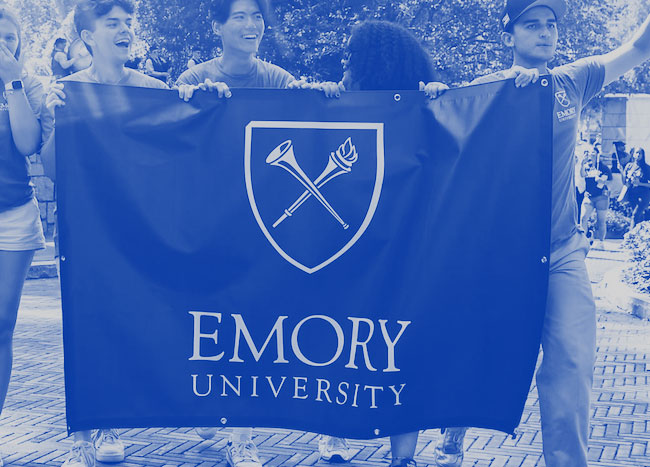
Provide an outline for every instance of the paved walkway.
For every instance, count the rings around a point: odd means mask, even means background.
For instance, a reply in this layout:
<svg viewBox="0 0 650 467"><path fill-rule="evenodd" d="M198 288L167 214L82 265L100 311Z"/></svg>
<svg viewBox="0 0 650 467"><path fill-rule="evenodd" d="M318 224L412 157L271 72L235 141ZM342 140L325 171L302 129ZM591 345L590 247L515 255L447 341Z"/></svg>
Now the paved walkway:
<svg viewBox="0 0 650 467"><path fill-rule="evenodd" d="M592 251L588 263L598 307L598 353L593 394L592 425L589 454L592 467L650 467L650 322L635 318L608 303L599 284L607 270L622 265L622 256L613 242L607 242L608 251ZM8 397L0 422L0 448L6 465L37 466L60 466L71 444L66 433L64 413L63 366L59 292L57 279L27 280L16 331L14 370ZM189 428L126 429L121 434L127 448L127 460L119 466L159 466L166 465L199 466L226 465L224 447L227 441L228 430L220 431L213 440L203 441ZM517 438L513 440L498 432L475 429L468 431L464 466L489 467L522 467L543 466L537 394L533 385L528 398ZM254 438L265 466L325 465L318 460L317 448L318 436L312 433L270 429L255 429ZM350 464L354 466L386 466L390 456L387 438L371 441L351 441L357 453ZM420 465L430 464L439 430L429 430L420 436L416 459Z"/></svg>

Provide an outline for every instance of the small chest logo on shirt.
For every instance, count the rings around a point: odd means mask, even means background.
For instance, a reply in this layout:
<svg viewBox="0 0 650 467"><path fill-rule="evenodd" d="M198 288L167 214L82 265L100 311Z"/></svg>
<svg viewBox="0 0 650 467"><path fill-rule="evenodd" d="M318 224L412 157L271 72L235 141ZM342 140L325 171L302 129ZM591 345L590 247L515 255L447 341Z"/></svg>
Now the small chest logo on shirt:
<svg viewBox="0 0 650 467"><path fill-rule="evenodd" d="M576 118L577 114L577 111L575 106L568 107L572 104L571 103L570 99L569 99L565 90L560 90L555 93L556 101L565 109L561 109L556 112L557 117L559 122L564 122Z"/></svg>
<svg viewBox="0 0 650 467"><path fill-rule="evenodd" d="M565 90L562 90L557 92L556 91L555 95L557 102L564 107L568 107L571 103L567 95Z"/></svg>

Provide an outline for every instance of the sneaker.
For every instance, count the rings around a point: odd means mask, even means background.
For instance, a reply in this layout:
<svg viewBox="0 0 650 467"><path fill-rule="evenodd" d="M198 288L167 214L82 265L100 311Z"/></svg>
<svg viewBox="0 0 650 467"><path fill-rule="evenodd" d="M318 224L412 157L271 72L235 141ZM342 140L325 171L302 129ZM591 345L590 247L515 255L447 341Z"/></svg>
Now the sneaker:
<svg viewBox="0 0 650 467"><path fill-rule="evenodd" d="M73 445L65 461L62 465L62 467L95 467L95 462L94 449L92 444L87 441L76 441Z"/></svg>
<svg viewBox="0 0 650 467"><path fill-rule="evenodd" d="M417 467L417 465L415 461L411 458L396 458L391 461L390 467Z"/></svg>
<svg viewBox="0 0 650 467"><path fill-rule="evenodd" d="M262 467L255 444L251 441L241 443L229 442L226 448L226 457L228 464L232 467Z"/></svg>
<svg viewBox="0 0 650 467"><path fill-rule="evenodd" d="M326 461L335 463L348 462L353 457L353 453L346 439L324 435L321 435L319 442L319 451L321 459Z"/></svg>
<svg viewBox="0 0 650 467"><path fill-rule="evenodd" d="M461 467L464 454L463 446L464 438L467 428L465 427L454 427L452 428L446 428L443 436L439 440L434 450L433 463L436 467Z"/></svg>
<svg viewBox="0 0 650 467"><path fill-rule="evenodd" d="M217 432L217 428L215 427L196 427L195 430L198 436L205 440L213 439Z"/></svg>
<svg viewBox="0 0 650 467"><path fill-rule="evenodd" d="M121 462L125 459L124 446L115 429L101 429L96 432L94 437L95 457L97 461L111 463Z"/></svg>
<svg viewBox="0 0 650 467"><path fill-rule="evenodd" d="M592 243L592 248L598 250L603 250L605 249L604 242L601 240L594 240L593 245Z"/></svg>

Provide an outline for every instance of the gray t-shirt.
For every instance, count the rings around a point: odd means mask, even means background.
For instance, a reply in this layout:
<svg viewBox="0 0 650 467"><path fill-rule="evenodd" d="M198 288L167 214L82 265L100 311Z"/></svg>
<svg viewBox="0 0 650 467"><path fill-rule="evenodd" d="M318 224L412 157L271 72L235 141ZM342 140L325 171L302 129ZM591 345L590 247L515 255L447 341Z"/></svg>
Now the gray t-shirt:
<svg viewBox="0 0 650 467"><path fill-rule="evenodd" d="M122 80L114 85L162 89L170 89L164 82L129 68L125 68L126 74ZM80 71L65 77L59 80L61 82L71 81L102 84L91 71L91 67ZM42 124L42 141L46 142L50 136L54 128L54 116L52 112L45 108L44 102L41 114Z"/></svg>
<svg viewBox="0 0 650 467"><path fill-rule="evenodd" d="M157 79L130 68L125 67L126 73L125 77L114 85L164 89L169 89L165 83ZM71 81L94 83L101 83L92 73L90 67L70 75L61 79L60 82Z"/></svg>
<svg viewBox="0 0 650 467"><path fill-rule="evenodd" d="M581 110L602 89L605 73L604 67L596 57L589 57L552 69L550 75L552 79L554 99L553 130L553 156L551 234L552 251L576 233L578 220L575 196L574 155ZM471 84L478 84L505 79L503 71L475 79Z"/></svg>
<svg viewBox="0 0 650 467"><path fill-rule="evenodd" d="M230 75L222 70L220 58L215 58L192 67L181 74L176 83L178 85L183 84L198 85L208 79L214 82L223 82L232 88L272 88L281 89L286 88L289 83L295 80L293 76L285 70L275 65L256 58L253 67L249 73L242 75Z"/></svg>

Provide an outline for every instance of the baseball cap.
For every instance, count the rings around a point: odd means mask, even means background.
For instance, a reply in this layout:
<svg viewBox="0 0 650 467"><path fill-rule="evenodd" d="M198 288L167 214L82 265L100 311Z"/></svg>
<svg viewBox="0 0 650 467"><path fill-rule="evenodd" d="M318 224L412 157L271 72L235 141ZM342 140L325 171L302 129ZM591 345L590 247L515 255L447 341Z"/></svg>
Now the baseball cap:
<svg viewBox="0 0 650 467"><path fill-rule="evenodd" d="M562 17L566 10L566 4L565 0L506 0L504 10L502 16L502 25L504 30L514 23L517 19L527 11L535 7L542 6L548 7L554 12L556 19Z"/></svg>

